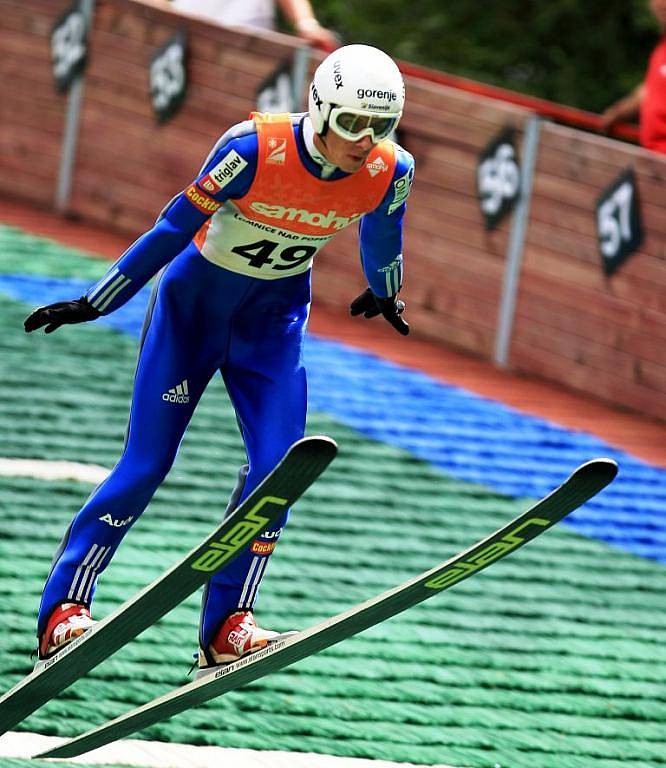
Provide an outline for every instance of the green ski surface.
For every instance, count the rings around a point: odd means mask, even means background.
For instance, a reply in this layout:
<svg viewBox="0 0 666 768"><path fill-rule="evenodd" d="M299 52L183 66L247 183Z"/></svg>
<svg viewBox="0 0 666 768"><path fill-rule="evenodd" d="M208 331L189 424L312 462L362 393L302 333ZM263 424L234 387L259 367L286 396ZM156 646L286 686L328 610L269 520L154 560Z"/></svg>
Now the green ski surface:
<svg viewBox="0 0 666 768"><path fill-rule="evenodd" d="M613 460L600 458L584 463L558 488L508 524L454 557L402 584L294 636L276 642L264 650L256 652L169 693L35 757L44 758L67 758L77 756L134 733L148 726L242 686L316 653L383 621L421 602L471 576L504 557L538 536L598 493L612 481L617 473L617 465Z"/></svg>
<svg viewBox="0 0 666 768"><path fill-rule="evenodd" d="M67 646L22 680L0 698L0 734L4 733L107 658L179 604L214 574L244 551L251 542L301 496L326 468L337 453L336 441L324 436L312 436L294 443L277 466L216 530L163 575Z"/></svg>

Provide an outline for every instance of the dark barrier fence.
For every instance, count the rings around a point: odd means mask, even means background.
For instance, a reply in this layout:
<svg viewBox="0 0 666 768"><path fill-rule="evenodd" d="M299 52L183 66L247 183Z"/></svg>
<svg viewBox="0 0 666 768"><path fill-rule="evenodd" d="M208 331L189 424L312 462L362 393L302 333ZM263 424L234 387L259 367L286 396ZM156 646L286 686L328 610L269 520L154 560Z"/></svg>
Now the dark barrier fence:
<svg viewBox="0 0 666 768"><path fill-rule="evenodd" d="M405 245L405 292L413 330L422 336L457 346L511 368L539 375L657 417L666 418L666 159L627 144L542 121L530 110L407 75L407 104L399 139L416 158L417 172L407 218ZM55 89L50 37L69 5L51 0L0 0L0 193L67 212L135 236L150 226L162 206L190 181L219 136L232 124L247 117L260 98L284 103L302 109L309 74L321 56L301 48L300 41L277 33L254 34L220 27L174 12L156 0L103 0L94 9L89 40L89 54L77 101ZM362 284L355 233L346 231L318 256L314 274L315 300L345 308ZM160 123L150 97L150 66L179 31L186 41L187 90L181 108Z"/></svg>

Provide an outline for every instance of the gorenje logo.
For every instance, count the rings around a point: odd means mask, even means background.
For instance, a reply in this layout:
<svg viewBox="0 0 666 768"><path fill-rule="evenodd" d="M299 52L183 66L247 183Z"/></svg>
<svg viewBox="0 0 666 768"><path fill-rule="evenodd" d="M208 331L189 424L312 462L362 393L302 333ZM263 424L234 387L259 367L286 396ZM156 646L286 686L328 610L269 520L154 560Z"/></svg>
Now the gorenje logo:
<svg viewBox="0 0 666 768"><path fill-rule="evenodd" d="M360 88L356 90L358 99L369 98L384 99L390 101L397 101L397 95L395 91L387 90L377 90Z"/></svg>
<svg viewBox="0 0 666 768"><path fill-rule="evenodd" d="M250 207L253 211L269 218L280 219L308 224L315 227L341 229L345 227L362 216L362 213L355 213L347 217L338 215L336 211L330 209L327 213L317 212L312 212L302 209L258 202L251 203Z"/></svg>

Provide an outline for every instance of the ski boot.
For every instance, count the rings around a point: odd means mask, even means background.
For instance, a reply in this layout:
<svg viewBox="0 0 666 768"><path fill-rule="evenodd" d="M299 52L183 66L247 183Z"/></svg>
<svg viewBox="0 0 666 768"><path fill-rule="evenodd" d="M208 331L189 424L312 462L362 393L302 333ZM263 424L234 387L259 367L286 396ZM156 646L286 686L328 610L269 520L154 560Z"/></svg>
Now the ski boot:
<svg viewBox="0 0 666 768"><path fill-rule="evenodd" d="M262 649L280 639L296 634L296 630L280 633L275 631L262 629L256 623L252 611L240 610L229 615L206 650L200 648L198 657L199 669L196 679L212 672L219 667L236 661L242 657Z"/></svg>
<svg viewBox="0 0 666 768"><path fill-rule="evenodd" d="M38 659L35 665L36 671L51 657L76 638L80 636L94 625L89 609L81 604L71 603L62 603L56 607L49 619L44 632L40 639L38 653Z"/></svg>

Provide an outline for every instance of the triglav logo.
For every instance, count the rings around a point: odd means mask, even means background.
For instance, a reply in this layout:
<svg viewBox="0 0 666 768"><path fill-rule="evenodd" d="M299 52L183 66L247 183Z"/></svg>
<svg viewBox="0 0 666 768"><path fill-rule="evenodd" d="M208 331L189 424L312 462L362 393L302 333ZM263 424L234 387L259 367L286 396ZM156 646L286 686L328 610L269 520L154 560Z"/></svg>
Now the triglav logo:
<svg viewBox="0 0 666 768"><path fill-rule="evenodd" d="M275 531L265 531L261 534L261 538L268 539L275 539L279 538L283 531L282 527Z"/></svg>
<svg viewBox="0 0 666 768"><path fill-rule="evenodd" d="M200 187L210 193L216 193L247 166L247 161L243 158L234 150L233 150L224 157L222 161L212 168L199 182Z"/></svg>

